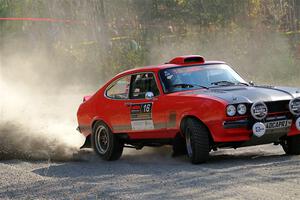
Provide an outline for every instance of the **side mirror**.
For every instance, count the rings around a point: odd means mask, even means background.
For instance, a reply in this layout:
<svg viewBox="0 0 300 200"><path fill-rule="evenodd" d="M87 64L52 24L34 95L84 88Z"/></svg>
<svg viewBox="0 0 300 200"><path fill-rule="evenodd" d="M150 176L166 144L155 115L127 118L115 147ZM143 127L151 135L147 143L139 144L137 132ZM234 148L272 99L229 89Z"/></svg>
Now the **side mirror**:
<svg viewBox="0 0 300 200"><path fill-rule="evenodd" d="M145 97L145 99L150 100L151 100L155 97L154 96L153 92L146 92Z"/></svg>
<svg viewBox="0 0 300 200"><path fill-rule="evenodd" d="M252 81L251 81L248 83L252 86L254 86L254 82Z"/></svg>

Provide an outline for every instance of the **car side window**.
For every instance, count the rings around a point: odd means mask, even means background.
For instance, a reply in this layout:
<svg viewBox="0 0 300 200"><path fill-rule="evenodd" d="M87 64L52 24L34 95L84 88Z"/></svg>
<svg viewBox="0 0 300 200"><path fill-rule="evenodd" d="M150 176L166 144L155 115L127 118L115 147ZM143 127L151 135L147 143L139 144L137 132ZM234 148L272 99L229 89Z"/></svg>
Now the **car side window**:
<svg viewBox="0 0 300 200"><path fill-rule="evenodd" d="M130 99L144 99L145 97L146 92L151 92L155 95L153 96L157 96L159 95L159 91L156 83L154 74L152 73L140 73L142 74L138 74L132 75L131 81L130 92Z"/></svg>
<svg viewBox="0 0 300 200"><path fill-rule="evenodd" d="M113 99L128 99L129 89L130 82L131 76L126 76L116 81L110 85L106 91L106 96Z"/></svg>

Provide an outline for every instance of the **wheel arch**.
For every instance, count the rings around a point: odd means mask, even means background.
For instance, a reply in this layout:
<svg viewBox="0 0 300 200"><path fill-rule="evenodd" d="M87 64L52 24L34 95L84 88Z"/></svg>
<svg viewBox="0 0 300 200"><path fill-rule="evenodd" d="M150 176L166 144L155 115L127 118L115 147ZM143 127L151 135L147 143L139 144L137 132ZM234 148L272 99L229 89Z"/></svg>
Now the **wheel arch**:
<svg viewBox="0 0 300 200"><path fill-rule="evenodd" d="M85 148L90 148L92 147L91 142L91 137L93 132L94 126L95 126L97 122L101 122L107 124L106 122L99 118L96 119L94 119L91 124L90 127L90 134L86 136L84 144L80 147L80 149Z"/></svg>
<svg viewBox="0 0 300 200"><path fill-rule="evenodd" d="M184 131L183 131L186 125L187 120L190 119L194 119L196 120L203 125L204 125L207 130L209 134L209 139L211 144L215 143L214 142L211 132L207 125L200 119L197 117L193 115L187 115L183 117L180 122L180 126L179 127L181 136L184 137Z"/></svg>
<svg viewBox="0 0 300 200"><path fill-rule="evenodd" d="M91 134L92 132L94 127L97 122L101 122L107 125L112 132L113 134L113 130L110 124L111 123L109 123L105 120L104 119L99 117L95 117L92 121L90 128L91 126Z"/></svg>

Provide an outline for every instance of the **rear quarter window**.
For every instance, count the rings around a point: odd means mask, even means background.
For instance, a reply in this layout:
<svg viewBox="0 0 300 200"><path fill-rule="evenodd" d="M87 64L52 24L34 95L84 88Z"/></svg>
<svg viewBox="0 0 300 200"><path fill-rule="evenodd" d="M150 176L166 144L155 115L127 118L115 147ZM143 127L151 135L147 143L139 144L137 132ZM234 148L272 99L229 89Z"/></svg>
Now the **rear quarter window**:
<svg viewBox="0 0 300 200"><path fill-rule="evenodd" d="M128 99L129 94L130 78L132 76L126 76L114 82L110 85L106 91L106 96L112 99Z"/></svg>

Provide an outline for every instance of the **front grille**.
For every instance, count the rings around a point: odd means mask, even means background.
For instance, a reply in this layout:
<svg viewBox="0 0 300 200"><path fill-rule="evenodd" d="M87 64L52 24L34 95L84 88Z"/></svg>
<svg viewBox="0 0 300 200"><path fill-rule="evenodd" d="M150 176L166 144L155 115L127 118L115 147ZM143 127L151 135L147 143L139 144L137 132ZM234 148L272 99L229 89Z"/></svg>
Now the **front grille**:
<svg viewBox="0 0 300 200"><path fill-rule="evenodd" d="M269 102L265 102L266 106L267 104L268 109L268 113L283 112L288 112L289 110L289 100L285 100L283 101L279 101Z"/></svg>

